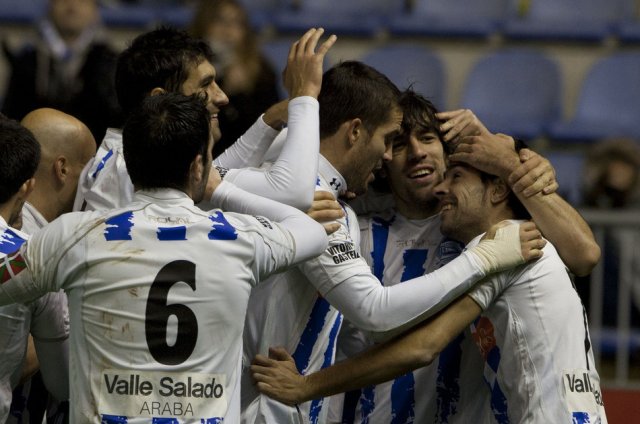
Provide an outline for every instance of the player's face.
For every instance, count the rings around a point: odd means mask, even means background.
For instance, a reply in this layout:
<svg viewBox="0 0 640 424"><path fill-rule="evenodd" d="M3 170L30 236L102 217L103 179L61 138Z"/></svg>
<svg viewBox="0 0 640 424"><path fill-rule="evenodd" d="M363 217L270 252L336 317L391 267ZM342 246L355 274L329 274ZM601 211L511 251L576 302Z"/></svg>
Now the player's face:
<svg viewBox="0 0 640 424"><path fill-rule="evenodd" d="M394 109L390 115L389 120L376 128L371 135L365 130L364 139L358 142L356 159L349 173L346 177L347 183L349 190L357 194L363 194L367 189L369 183L373 181L374 177L374 171L382 167L382 163L391 160L392 152L392 142L400 130L400 125L402 121L402 112L398 109Z"/></svg>
<svg viewBox="0 0 640 424"><path fill-rule="evenodd" d="M482 180L478 171L472 168L461 165L453 165L447 169L443 181L435 187L435 193L440 201L441 211L441 230L443 234L466 244L477 235L483 232L487 228L486 221L490 205L487 186Z"/></svg>
<svg viewBox="0 0 640 424"><path fill-rule="evenodd" d="M426 212L430 214L437 212L438 201L435 196L434 189L436 185L442 181L445 168L443 146L435 130L419 127L412 129L410 136L402 135L394 139L392 160L385 164L385 168L396 204L401 210L410 211L414 209L418 212Z"/></svg>
<svg viewBox="0 0 640 424"><path fill-rule="evenodd" d="M201 63L190 68L187 79L182 86L182 94L189 95L195 94L206 95L207 103L207 107L211 116L211 132L213 136L214 142L220 139L221 133L219 125L218 115L220 108L229 103L228 98L215 81L216 73L215 69L209 61L203 60Z"/></svg>

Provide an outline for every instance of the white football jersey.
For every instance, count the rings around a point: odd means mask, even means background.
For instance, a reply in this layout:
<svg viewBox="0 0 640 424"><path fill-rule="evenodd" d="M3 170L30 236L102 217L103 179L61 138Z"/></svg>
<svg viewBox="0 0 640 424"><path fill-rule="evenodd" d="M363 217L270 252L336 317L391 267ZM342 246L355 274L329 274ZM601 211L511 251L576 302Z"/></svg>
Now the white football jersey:
<svg viewBox="0 0 640 424"><path fill-rule="evenodd" d="M69 318L65 293L58 292L47 294L31 302L0 306L0 356L2 360L0 364L0 422L7 422L12 398L12 390L19 382L26 353L29 334L33 337L35 342L61 343L69 338ZM24 232L8 228L6 222L0 216L0 255L6 255L16 252L28 239L28 235ZM29 233L36 232L44 218L30 205L25 204L23 211L23 230ZM68 381L60 381L56 384L68 385ZM4 281L7 276L3 275L0 281ZM47 362L43 357L42 362Z"/></svg>
<svg viewBox="0 0 640 424"><path fill-rule="evenodd" d="M284 346L293 356L299 371L305 375L333 364L336 338L342 321L342 315L318 293L326 292L354 273L369 272L366 264L359 256L359 233L356 216L348 206L344 205L346 216L339 220L341 229L329 236L329 247L317 258L306 261L295 268L271 278L251 293L244 335L244 364L242 392L242 423L299 423L303 422L320 423L325 422L327 409L322 398L296 406L290 407L259 393L252 381L248 367L256 353L267 354L269 346ZM336 197L347 188L344 179L326 159L321 156L317 189L331 192Z"/></svg>
<svg viewBox="0 0 640 424"><path fill-rule="evenodd" d="M472 380L484 379L484 391L476 392L476 401L482 404L469 407L475 411L476 422L493 423L606 423L599 377L595 367L586 313L564 265L552 244L548 242L543 250L543 257L536 261L496 275L472 289L469 294L484 309L481 315L469 328L482 362L482 367L466 374ZM479 236L468 245L476 245Z"/></svg>
<svg viewBox="0 0 640 424"><path fill-rule="evenodd" d="M318 103L316 99L308 96L303 96L290 100L288 108L291 135L293 139L287 152L291 157L284 158L276 174L265 178L264 171L258 172L245 168L261 166L267 150L279 132L269 127L260 116L251 128L217 158L212 163L220 169L225 179L250 192L272 198L270 190L278 190L281 186L288 189L280 195L286 199L292 198L292 205L298 200L295 192L289 189L295 181L306 180L308 174L309 184L301 186L311 192L313 180L316 173L319 137L318 122ZM133 200L134 188L128 173L124 158L122 136L121 130L109 128L96 154L87 164L81 173L73 210L107 210L126 206ZM296 166L291 164L292 156L296 162ZM290 167L295 172L287 172ZM308 129L315 128L315 132Z"/></svg>
<svg viewBox="0 0 640 424"><path fill-rule="evenodd" d="M31 239L22 253L35 284L42 292L63 289L68 293L71 316L71 422L142 423L162 422L193 423L239 422L239 400L243 323L250 291L255 284L272 273L288 267L296 254L292 236L278 224L261 217L200 210L186 194L176 190L166 189L135 193L135 203L115 211L65 214Z"/></svg>
<svg viewBox="0 0 640 424"><path fill-rule="evenodd" d="M448 346L433 364L388 382L339 395L332 402L330 422L357 423L421 423L450 422L451 416L456 410L459 397L459 373L462 335ZM411 220L390 209L383 212L359 217L361 233L361 253L382 285L391 286L436 270L460 254L463 245L448 239L441 234L439 215L420 220ZM338 348L344 356L351 356L373 344L365 334L346 322L339 338Z"/></svg>

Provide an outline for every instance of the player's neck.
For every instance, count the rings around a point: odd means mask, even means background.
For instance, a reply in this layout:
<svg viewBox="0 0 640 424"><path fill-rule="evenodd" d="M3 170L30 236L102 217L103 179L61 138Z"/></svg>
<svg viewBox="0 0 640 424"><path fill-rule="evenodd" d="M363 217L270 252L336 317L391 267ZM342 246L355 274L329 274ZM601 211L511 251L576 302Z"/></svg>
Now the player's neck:
<svg viewBox="0 0 640 424"><path fill-rule="evenodd" d="M396 211L406 218L414 220L425 219L429 218L435 215L439 212L439 206L438 201L421 203L414 203L401 201L396 197L396 205L395 207Z"/></svg>

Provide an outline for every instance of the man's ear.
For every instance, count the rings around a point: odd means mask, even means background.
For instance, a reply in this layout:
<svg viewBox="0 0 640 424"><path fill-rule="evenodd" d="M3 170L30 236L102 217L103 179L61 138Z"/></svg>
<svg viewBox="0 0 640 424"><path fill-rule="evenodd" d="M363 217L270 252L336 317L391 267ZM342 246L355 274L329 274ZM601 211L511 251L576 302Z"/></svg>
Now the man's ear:
<svg viewBox="0 0 640 424"><path fill-rule="evenodd" d="M156 87L151 90L150 95L152 96L166 93L166 91L164 88L158 87Z"/></svg>
<svg viewBox="0 0 640 424"><path fill-rule="evenodd" d="M190 168L190 180L196 183L201 182L203 175L204 170L203 157L201 154L198 154L191 163Z"/></svg>
<svg viewBox="0 0 640 424"><path fill-rule="evenodd" d="M496 178L492 180L491 195L491 203L496 204L506 201L508 197L511 192L511 190L508 186L501 178Z"/></svg>
<svg viewBox="0 0 640 424"><path fill-rule="evenodd" d="M36 180L34 176L23 183L19 189L17 194L19 198L23 200L26 199L33 190L35 186Z"/></svg>
<svg viewBox="0 0 640 424"><path fill-rule="evenodd" d="M53 162L54 170L56 176L58 180L62 183L64 183L69 174L70 170L68 165L70 165L66 157L62 156L58 156Z"/></svg>
<svg viewBox="0 0 640 424"><path fill-rule="evenodd" d="M358 142L363 135L364 130L363 124L360 118L355 118L347 122L347 133L349 144L353 145Z"/></svg>

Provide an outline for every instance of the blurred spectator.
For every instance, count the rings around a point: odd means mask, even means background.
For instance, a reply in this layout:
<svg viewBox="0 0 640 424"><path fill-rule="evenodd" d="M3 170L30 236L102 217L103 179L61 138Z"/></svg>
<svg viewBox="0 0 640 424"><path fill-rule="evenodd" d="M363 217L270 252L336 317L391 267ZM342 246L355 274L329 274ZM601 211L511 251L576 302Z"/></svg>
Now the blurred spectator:
<svg viewBox="0 0 640 424"><path fill-rule="evenodd" d="M103 34L96 0L50 0L46 17L38 25L38 36L34 43L25 46L17 52L5 50L11 69L6 95L2 110L8 117L19 120L32 110L42 107L52 107L77 117L89 127L96 140L103 139L107 126L120 126L120 115L114 87L114 77L117 54L105 41Z"/></svg>
<svg viewBox="0 0 640 424"><path fill-rule="evenodd" d="M625 208L640 207L640 147L634 141L626 139L611 139L602 142L594 146L588 153L585 168L585 205L590 207L603 208Z"/></svg>
<svg viewBox="0 0 640 424"><path fill-rule="evenodd" d="M594 145L587 154L584 173L584 202L587 207L612 210L631 209L640 209L640 146L631 139L609 139ZM638 272L640 268L640 231L627 227L611 227L605 234L603 250L604 284L603 302L605 311L617 311L619 304L619 289L622 279L628 278L631 285L632 300L631 321L633 327L640 328L640 280ZM617 325L617 313L604 313L603 324L610 326ZM622 252L629 252L632 256L629 267L621 268L620 258ZM582 297L587 297L588 285L578 284Z"/></svg>
<svg viewBox="0 0 640 424"><path fill-rule="evenodd" d="M215 56L214 66L217 72L220 86L229 98L229 104L223 108L219 116L222 137L214 147L214 157L218 155L246 131L267 108L278 101L277 78L279 78L265 57L260 53L255 34L249 23L247 13L241 4L236 0L201 0L197 5L190 31L193 36L207 40L210 44Z"/></svg>

